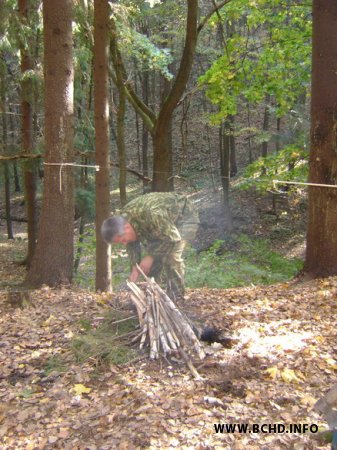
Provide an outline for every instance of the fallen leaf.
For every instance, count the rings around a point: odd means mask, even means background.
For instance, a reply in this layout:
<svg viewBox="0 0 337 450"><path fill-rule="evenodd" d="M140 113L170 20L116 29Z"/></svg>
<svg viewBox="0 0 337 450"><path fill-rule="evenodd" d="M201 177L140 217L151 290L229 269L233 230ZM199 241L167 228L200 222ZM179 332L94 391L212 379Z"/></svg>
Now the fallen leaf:
<svg viewBox="0 0 337 450"><path fill-rule="evenodd" d="M293 382L297 383L301 381L299 377L296 374L294 370L285 368L287 369L282 370L281 373L281 377L284 382L289 383L293 383Z"/></svg>
<svg viewBox="0 0 337 450"><path fill-rule="evenodd" d="M267 369L265 370L267 371L265 371L269 377L270 378L273 380L275 380L277 376L279 371L277 367L271 367Z"/></svg>
<svg viewBox="0 0 337 450"><path fill-rule="evenodd" d="M71 390L77 395L87 394L91 392L92 389L90 388L88 388L82 384L75 384L73 388Z"/></svg>

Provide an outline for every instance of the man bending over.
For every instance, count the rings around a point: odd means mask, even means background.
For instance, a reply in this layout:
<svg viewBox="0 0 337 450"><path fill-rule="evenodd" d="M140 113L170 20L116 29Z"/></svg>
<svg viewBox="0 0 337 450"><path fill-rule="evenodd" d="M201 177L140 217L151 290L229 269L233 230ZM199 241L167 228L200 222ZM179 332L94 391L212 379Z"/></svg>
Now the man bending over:
<svg viewBox="0 0 337 450"><path fill-rule="evenodd" d="M161 277L165 272L167 284L167 294L174 299L184 297L184 264L182 256L186 240L193 239L199 223L197 214L187 197L173 193L151 193L139 197L129 202L123 209L121 215L110 217L103 222L101 231L104 239L107 243L119 243L126 245L131 263L131 273L129 277L129 281L136 282L139 276L136 264L138 264L145 274L153 277L160 283ZM141 243L145 249L145 256L141 257Z"/></svg>

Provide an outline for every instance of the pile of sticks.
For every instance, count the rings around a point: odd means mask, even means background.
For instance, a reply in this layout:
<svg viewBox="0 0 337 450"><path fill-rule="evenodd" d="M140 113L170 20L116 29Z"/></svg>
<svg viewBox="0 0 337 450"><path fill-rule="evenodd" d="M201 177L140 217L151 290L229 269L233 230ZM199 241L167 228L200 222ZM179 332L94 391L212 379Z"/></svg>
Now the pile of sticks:
<svg viewBox="0 0 337 450"><path fill-rule="evenodd" d="M140 349L148 344L150 351L150 359L158 359L161 352L165 355L173 353L179 353L192 373L195 378L199 379L201 378L195 368L188 354L192 350L202 360L205 355L203 349L191 326L188 321L170 298L153 279L149 279L144 275L146 282L142 284L142 289L134 283L128 281L127 284L131 291L131 298L137 309L141 332L137 335L137 340L140 339Z"/></svg>

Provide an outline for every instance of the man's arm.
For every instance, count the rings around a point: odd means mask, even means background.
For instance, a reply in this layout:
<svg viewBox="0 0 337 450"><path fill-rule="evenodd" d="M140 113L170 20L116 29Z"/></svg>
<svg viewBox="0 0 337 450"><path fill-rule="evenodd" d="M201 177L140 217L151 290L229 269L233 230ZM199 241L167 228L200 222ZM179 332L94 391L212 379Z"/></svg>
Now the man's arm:
<svg viewBox="0 0 337 450"><path fill-rule="evenodd" d="M139 264L139 266L146 276L150 271L154 261L154 258L150 255L148 255L143 258ZM136 266L133 266L129 277L129 281L133 282L137 281L140 274Z"/></svg>

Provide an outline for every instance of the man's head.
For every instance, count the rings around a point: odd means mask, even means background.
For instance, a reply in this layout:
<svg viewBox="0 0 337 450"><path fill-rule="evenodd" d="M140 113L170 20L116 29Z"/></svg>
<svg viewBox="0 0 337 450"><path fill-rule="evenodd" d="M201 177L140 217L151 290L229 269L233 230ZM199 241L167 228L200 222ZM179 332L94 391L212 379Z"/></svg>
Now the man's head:
<svg viewBox="0 0 337 450"><path fill-rule="evenodd" d="M131 224L122 216L112 216L105 220L102 225L101 229L101 233L104 240L108 243L120 243L124 245L137 240L137 236L135 231Z"/></svg>

